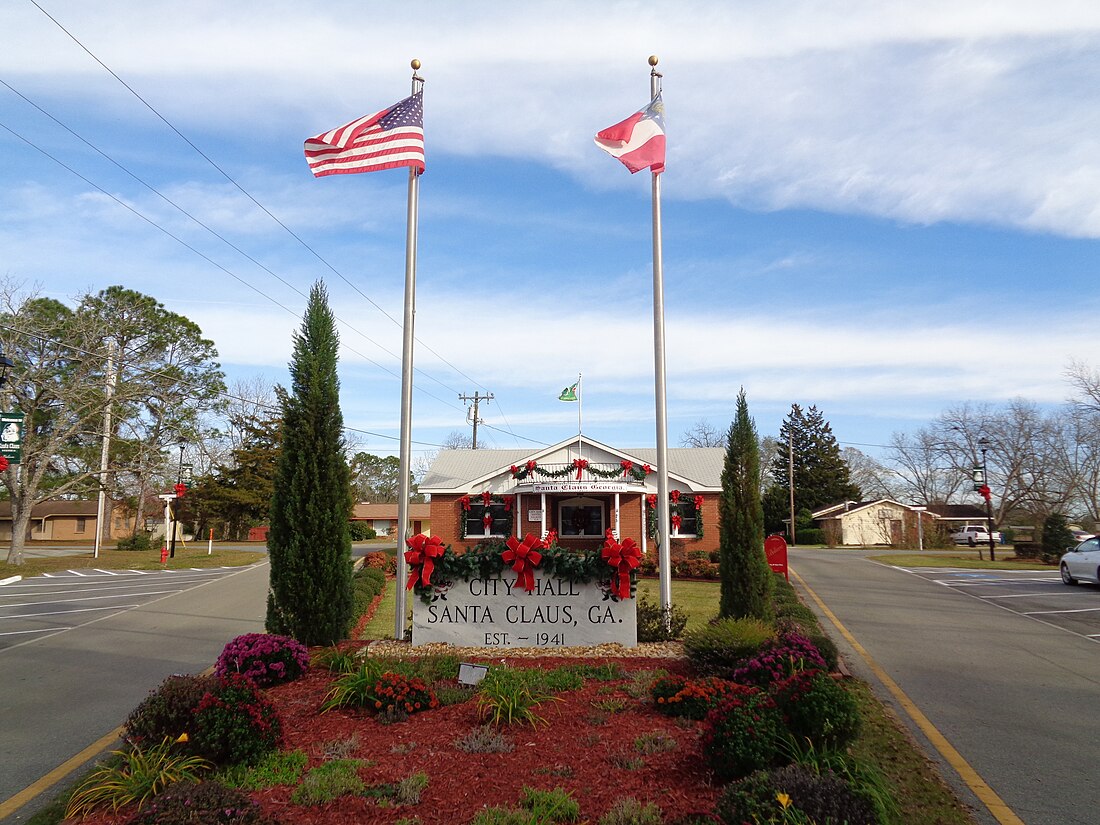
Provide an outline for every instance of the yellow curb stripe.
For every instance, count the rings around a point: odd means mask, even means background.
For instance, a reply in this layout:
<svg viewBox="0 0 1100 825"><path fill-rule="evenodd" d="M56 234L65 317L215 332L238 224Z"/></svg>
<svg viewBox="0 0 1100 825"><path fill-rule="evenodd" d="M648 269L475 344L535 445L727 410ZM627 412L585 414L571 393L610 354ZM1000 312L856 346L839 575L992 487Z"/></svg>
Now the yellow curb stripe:
<svg viewBox="0 0 1100 825"><path fill-rule="evenodd" d="M58 782L70 773L105 750L122 736L123 728L120 726L87 747L24 789L0 804L0 819L4 819Z"/></svg>
<svg viewBox="0 0 1100 825"><path fill-rule="evenodd" d="M971 790L1001 825L1025 825L1022 821L979 775L892 679L877 663L803 579L793 569L789 571L849 643L859 654L877 677L895 698L942 756L956 771Z"/></svg>

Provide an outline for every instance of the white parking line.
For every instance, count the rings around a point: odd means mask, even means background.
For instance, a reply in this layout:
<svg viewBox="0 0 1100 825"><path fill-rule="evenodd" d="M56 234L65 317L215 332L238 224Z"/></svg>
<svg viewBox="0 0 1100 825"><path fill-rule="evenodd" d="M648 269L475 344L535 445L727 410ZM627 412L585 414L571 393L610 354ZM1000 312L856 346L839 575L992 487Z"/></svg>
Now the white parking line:
<svg viewBox="0 0 1100 825"><path fill-rule="evenodd" d="M1024 612L1020 615L1034 615L1055 614L1076 613L1095 612L1100 611L1100 607L1095 608L1089 608L1068 610L1036 611Z"/></svg>
<svg viewBox="0 0 1100 825"><path fill-rule="evenodd" d="M47 628L32 630L12 631L0 632L0 636L16 635L36 633L41 633L68 630L68 627L54 627L52 628Z"/></svg>
<svg viewBox="0 0 1100 825"><path fill-rule="evenodd" d="M115 576L119 574L113 571L105 570L96 568L95 572L101 573L110 576Z"/></svg>
<svg viewBox="0 0 1100 825"><path fill-rule="evenodd" d="M119 593L88 597L72 598L50 601L42 601L1 605L0 608L10 608L26 606L57 604L61 604L94 600L112 599L117 598L161 595L166 594L184 592L180 589L172 589L170 590L153 591L134 593ZM7 617L0 615L0 620Z"/></svg>
<svg viewBox="0 0 1100 825"><path fill-rule="evenodd" d="M19 614L2 617L5 619L30 618L37 618L42 616L55 615L66 615L72 613L92 612L96 611L113 610L121 611L138 607L142 605L135 604L133 605L119 605L106 607L86 608L82 608L69 611L59 611L25 614Z"/></svg>
<svg viewBox="0 0 1100 825"><path fill-rule="evenodd" d="M1052 596L1074 596L1078 594L1071 592L1059 592L1055 593L1028 593L984 596L980 596L980 598L987 599L1033 598L1046 598Z"/></svg>

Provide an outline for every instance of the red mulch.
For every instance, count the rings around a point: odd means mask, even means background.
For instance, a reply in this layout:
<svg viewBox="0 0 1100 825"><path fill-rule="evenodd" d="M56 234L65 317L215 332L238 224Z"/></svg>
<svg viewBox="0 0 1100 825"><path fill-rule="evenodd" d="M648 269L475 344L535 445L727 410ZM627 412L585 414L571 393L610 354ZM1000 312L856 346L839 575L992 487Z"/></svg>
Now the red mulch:
<svg viewBox="0 0 1100 825"><path fill-rule="evenodd" d="M572 793L581 806L581 821L596 822L617 800L627 797L658 804L667 821L686 814L711 812L720 789L710 783L699 748L700 724L658 715L647 701L629 697L624 689L627 679L610 682L587 680L583 689L563 693L536 708L549 724L538 727L512 726L500 729L515 743L512 753L468 754L455 747L455 741L478 727L476 700L415 714L403 723L383 724L365 710L337 709L321 714L318 709L334 675L317 668L298 681L267 690L284 721L285 750L302 749L310 756L309 768L321 764L325 744L358 736L358 743L348 756L366 761L359 775L368 786L395 782L422 771L430 778L418 805L385 807L369 797L346 796L316 808L291 804L292 787L281 786L252 794L264 809L288 825L366 825L418 818L425 825L464 825L486 806L518 807L525 787L548 790L560 787ZM561 664L618 662L627 672L658 669L682 671L681 660L634 658L514 658L492 659L519 667L551 668ZM642 734L660 730L677 741L677 749L643 757L634 748L635 739ZM628 709L611 714L594 709L592 702L615 697L629 698ZM103 816L86 819L84 825L115 825L123 820ZM615 757L643 759L641 767L624 767Z"/></svg>

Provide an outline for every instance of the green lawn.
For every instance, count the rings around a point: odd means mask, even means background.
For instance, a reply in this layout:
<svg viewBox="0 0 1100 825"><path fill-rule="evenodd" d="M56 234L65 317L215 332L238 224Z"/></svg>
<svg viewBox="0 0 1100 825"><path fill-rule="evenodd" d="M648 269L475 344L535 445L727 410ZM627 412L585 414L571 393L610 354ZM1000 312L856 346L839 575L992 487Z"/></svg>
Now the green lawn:
<svg viewBox="0 0 1100 825"><path fill-rule="evenodd" d="M79 554L45 558L26 558L23 565L12 565L0 561L0 580L19 574L26 578L46 573L73 569L146 570L204 568L227 566L245 566L267 559L264 552L233 549L216 549L208 556L205 545L196 545L191 548L177 548L174 558L169 559L166 565L160 565L160 548L147 551L122 551L111 549L100 550L99 558L94 558L92 549Z"/></svg>

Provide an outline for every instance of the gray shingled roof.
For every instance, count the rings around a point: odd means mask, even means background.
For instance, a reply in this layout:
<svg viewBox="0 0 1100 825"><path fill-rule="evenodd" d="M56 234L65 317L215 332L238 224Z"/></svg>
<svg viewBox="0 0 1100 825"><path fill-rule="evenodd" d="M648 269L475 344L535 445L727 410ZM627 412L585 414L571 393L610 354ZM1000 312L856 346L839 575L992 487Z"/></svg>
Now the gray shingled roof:
<svg viewBox="0 0 1100 825"><path fill-rule="evenodd" d="M577 439L573 438L550 447L537 450L513 449L441 450L417 489L424 493L465 491L471 483L507 472L512 465L520 465L532 458L536 460L576 444ZM694 489L720 489L725 450L721 448L676 448L668 450L669 474L689 481ZM653 448L624 449L612 447L584 438L584 443L593 449L604 450L639 463L647 463L656 467L657 450Z"/></svg>

